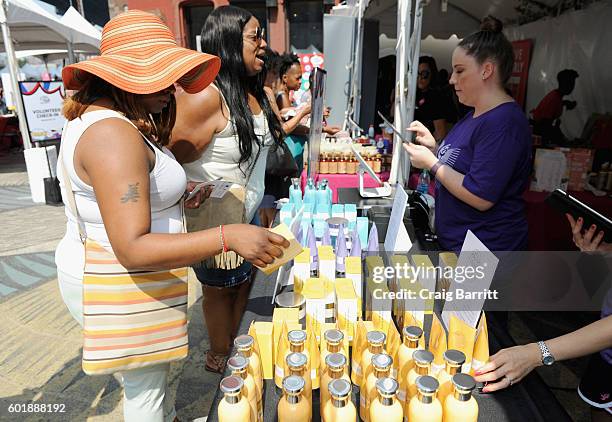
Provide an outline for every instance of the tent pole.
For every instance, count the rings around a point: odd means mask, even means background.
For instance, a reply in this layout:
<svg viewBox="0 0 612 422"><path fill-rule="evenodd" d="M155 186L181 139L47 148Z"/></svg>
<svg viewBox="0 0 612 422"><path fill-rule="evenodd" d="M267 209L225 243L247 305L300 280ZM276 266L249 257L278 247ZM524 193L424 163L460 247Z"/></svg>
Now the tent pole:
<svg viewBox="0 0 612 422"><path fill-rule="evenodd" d="M0 15L0 22L7 60L9 65L10 77L14 95L15 95L14 101L17 108L17 113L20 131L25 150L32 147L31 141L26 119L25 109L22 100L17 75L17 62L8 24L7 19L7 13L8 7L7 0L1 0Z"/></svg>
<svg viewBox="0 0 612 422"><path fill-rule="evenodd" d="M73 64L76 62L75 57L75 55L72 43L69 41L67 41L67 48L68 58L69 64Z"/></svg>
<svg viewBox="0 0 612 422"><path fill-rule="evenodd" d="M409 53L409 35L411 31L411 23L410 19L412 4L412 0L398 0L396 62L396 75L394 109L394 125L405 137L409 139L406 129L408 123L406 113L406 108L407 104L406 97L408 93L408 62L410 58ZM402 187L404 184L404 178L401 169L404 158L402 143L401 139L396 135L394 135L392 162L389 181L392 184L399 183Z"/></svg>

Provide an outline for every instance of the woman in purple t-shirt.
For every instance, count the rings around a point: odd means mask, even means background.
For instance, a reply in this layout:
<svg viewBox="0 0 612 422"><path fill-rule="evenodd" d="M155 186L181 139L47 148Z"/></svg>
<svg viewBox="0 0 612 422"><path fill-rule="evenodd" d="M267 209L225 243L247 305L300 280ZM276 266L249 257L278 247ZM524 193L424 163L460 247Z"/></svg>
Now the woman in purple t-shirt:
<svg viewBox="0 0 612 422"><path fill-rule="evenodd" d="M416 143L404 144L415 167L428 169L437 180L436 213L436 231L440 244L447 250L459 251L469 229L492 251L512 251L525 249L527 244L527 226L522 195L527 185L531 164L531 136L527 119L523 111L506 92L504 87L511 74L514 60L512 46L501 31L501 22L491 17L486 17L481 26L481 30L465 38L454 51L452 59L453 73L450 82L454 87L460 102L475 109L455 125L439 146L427 128L418 121L413 122L408 129L416 133Z"/></svg>

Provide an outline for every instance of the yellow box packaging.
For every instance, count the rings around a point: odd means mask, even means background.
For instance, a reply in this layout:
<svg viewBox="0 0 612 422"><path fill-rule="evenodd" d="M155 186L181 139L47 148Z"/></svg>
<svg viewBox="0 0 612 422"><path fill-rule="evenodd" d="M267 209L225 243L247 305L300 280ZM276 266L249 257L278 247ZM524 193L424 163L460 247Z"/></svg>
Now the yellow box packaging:
<svg viewBox="0 0 612 422"><path fill-rule="evenodd" d="M345 257L345 274L346 278L352 280L353 286L358 299L358 316L361 317L362 303L362 291L363 287L362 266L362 262L360 257L355 256Z"/></svg>
<svg viewBox="0 0 612 422"><path fill-rule="evenodd" d="M256 321L253 325L256 338L260 353L262 364L264 379L273 379L273 370L274 362L273 357L274 353L273 333L273 323L271 322Z"/></svg>
<svg viewBox="0 0 612 422"><path fill-rule="evenodd" d="M475 344L473 354L471 375L474 371L479 369L486 364L489 359L489 351L488 332L485 313L483 310L478 324Z"/></svg>
<svg viewBox="0 0 612 422"><path fill-rule="evenodd" d="M335 281L336 267L336 258L332 246L318 246L319 272L319 277L326 278L331 281Z"/></svg>
<svg viewBox="0 0 612 422"><path fill-rule="evenodd" d="M313 323L313 328L316 332L320 332L320 326L326 322L326 284L324 280L320 278L309 278L305 284L302 293L306 301L306 323Z"/></svg>
<svg viewBox="0 0 612 422"><path fill-rule="evenodd" d="M464 353L466 357L466 361L462 368L462 372L467 373L471 372L472 359L476 337L476 329L466 323L452 314L450 318L448 341L448 348L458 350Z"/></svg>
<svg viewBox="0 0 612 422"><path fill-rule="evenodd" d="M431 367L432 374L435 376L445 367L445 362L443 356L444 353L447 349L447 338L446 333L437 315L434 312L433 316L432 325L429 342L429 350L434 354L434 360Z"/></svg>
<svg viewBox="0 0 612 422"><path fill-rule="evenodd" d="M346 334L345 343L351 344L354 336L355 325L358 317L358 300L351 280L344 278L336 279L336 319L338 328Z"/></svg>
<svg viewBox="0 0 612 422"><path fill-rule="evenodd" d="M442 270L440 276L437 281L436 290L437 291L449 290L452 280L450 277L445 277L445 273L447 273L447 268L451 268L454 270L457 264L458 258L456 254L452 252L443 252L439 254L439 266Z"/></svg>
<svg viewBox="0 0 612 422"><path fill-rule="evenodd" d="M273 262L263 267L257 267L263 272L268 275L276 271L279 267L288 262L301 253L303 249L300 243L296 240L291 231L285 224L281 224L269 230L274 233L281 235L290 242L289 247L283 250L283 255L279 258L275 258Z"/></svg>
<svg viewBox="0 0 612 422"><path fill-rule="evenodd" d="M437 272L430 259L427 255L412 255L411 258L416 271L416 281L420 283L422 287L433 293L436 288L437 276ZM425 308L427 313L433 312L433 299L431 302L431 308L429 307Z"/></svg>
<svg viewBox="0 0 612 422"><path fill-rule="evenodd" d="M303 286L307 279L310 278L310 249L306 247L294 259L293 273L294 279L294 292L298 293L302 293Z"/></svg>
<svg viewBox="0 0 612 422"><path fill-rule="evenodd" d="M366 319L373 321L376 327L386 333L387 328L392 319L392 313L393 301L389 294L389 290L386 283L378 283L371 279L367 279Z"/></svg>
<svg viewBox="0 0 612 422"><path fill-rule="evenodd" d="M282 322L285 321L288 323L298 323L299 319L299 309L295 308L275 308L273 312L273 316L272 320L274 329L273 333L273 337L274 345L279 345L279 338L281 331ZM273 359L276 360L276 349L273 355Z"/></svg>

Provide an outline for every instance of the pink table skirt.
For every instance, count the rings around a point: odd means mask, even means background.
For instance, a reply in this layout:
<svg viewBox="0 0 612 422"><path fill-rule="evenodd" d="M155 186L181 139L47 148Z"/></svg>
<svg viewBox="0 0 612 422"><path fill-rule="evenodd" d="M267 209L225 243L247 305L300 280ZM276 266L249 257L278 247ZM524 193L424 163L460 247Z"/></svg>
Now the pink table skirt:
<svg viewBox="0 0 612 422"><path fill-rule="evenodd" d="M358 174L321 174L315 181L317 184L318 180L327 179L329 182L329 186L332 191L332 202L336 204L338 199L337 188L359 188L359 178ZM376 182L367 172L364 176L364 187L370 188L379 186ZM307 177L306 170L304 170L301 175L301 186L303 192L307 182ZM389 172L379 173L379 178L383 181L387 181L389 178Z"/></svg>

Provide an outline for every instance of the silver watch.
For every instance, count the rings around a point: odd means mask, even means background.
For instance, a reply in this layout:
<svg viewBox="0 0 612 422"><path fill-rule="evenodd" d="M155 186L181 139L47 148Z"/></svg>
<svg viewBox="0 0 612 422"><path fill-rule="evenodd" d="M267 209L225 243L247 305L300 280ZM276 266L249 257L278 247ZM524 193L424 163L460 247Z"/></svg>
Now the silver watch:
<svg viewBox="0 0 612 422"><path fill-rule="evenodd" d="M551 353L544 341L540 341L537 343L541 352L543 365L548 366L552 365L555 361L554 357Z"/></svg>

